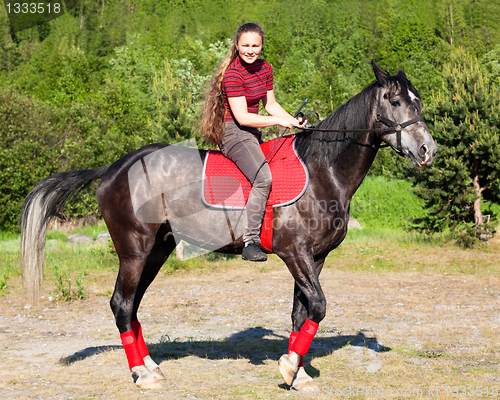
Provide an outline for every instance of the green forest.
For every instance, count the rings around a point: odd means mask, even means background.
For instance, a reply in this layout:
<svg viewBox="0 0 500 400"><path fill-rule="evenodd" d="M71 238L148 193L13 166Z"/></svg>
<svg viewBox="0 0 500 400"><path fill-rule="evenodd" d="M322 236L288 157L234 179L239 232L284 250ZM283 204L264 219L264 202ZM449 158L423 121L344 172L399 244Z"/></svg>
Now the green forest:
<svg viewBox="0 0 500 400"><path fill-rule="evenodd" d="M200 110L208 80L229 49L234 34L239 25L246 22L259 22L267 33L262 57L273 65L275 94L280 104L292 114L307 97L307 110L315 110L324 118L375 79L369 62L373 60L393 74L402 67L424 101L424 117L439 147L434 166L423 171L415 170L410 163L387 149L380 150L370 174L386 178L376 182L399 179L411 182L413 192L421 198L425 213L411 221L412 227L431 232L465 227L474 236L491 230L500 202L499 174L500 80L500 0L255 0L80 0L75 7L56 19L22 31L13 31L5 6L0 14L0 229L15 230L22 200L40 179L63 170L96 168L108 164L144 145L156 142L173 143L197 136L200 147L204 145L199 132ZM65 211L68 217L98 213L93 191L84 192ZM280 129L265 129L267 139L276 136Z"/></svg>

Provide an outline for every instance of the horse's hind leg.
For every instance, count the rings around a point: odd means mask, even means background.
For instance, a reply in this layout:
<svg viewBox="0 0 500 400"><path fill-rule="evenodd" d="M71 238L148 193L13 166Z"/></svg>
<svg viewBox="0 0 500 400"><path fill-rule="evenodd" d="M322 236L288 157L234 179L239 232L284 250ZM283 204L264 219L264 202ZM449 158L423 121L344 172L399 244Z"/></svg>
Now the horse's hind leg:
<svg viewBox="0 0 500 400"><path fill-rule="evenodd" d="M161 384L145 364L144 358L148 356L146 347L142 337L140 325L137 321L137 310L147 288L156 276L162 265L170 253L175 247L175 242L171 236L164 239L166 232L161 228L156 235L153 229L146 229L141 232L137 232L133 235L129 233L126 237L114 241L120 261L120 268L113 295L110 302L121 337L131 371L138 376L136 383L139 387L145 389L160 388Z"/></svg>
<svg viewBox="0 0 500 400"><path fill-rule="evenodd" d="M176 245L175 241L172 235L167 233L167 240L163 242L165 235L165 231L161 229L157 235L158 239L146 262L135 296L134 303L131 326L137 340L138 348L141 357L142 357L146 367L153 373L158 380L167 379L158 365L153 360L150 356L142 334L142 328L137 317L137 312L141 301L147 289L153 281L162 266L165 262L169 255L174 249Z"/></svg>

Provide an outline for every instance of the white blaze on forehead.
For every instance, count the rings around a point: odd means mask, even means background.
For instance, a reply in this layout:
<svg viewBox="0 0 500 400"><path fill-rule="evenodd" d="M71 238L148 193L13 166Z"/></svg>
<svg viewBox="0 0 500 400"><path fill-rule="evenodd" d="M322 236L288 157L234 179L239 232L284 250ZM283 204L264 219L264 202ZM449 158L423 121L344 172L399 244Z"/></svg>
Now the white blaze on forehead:
<svg viewBox="0 0 500 400"><path fill-rule="evenodd" d="M417 96L410 90L408 90L408 93L410 98L412 102L415 102L417 100Z"/></svg>

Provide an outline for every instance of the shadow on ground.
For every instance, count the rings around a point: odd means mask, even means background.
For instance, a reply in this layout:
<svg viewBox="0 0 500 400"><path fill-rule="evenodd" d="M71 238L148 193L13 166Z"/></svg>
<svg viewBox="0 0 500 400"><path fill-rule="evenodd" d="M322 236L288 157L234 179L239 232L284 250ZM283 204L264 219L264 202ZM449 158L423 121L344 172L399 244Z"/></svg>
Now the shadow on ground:
<svg viewBox="0 0 500 400"><path fill-rule="evenodd" d="M277 360L288 350L288 336L279 335L270 330L259 327L255 327L237 333L225 339L219 340L209 340L171 341L167 336L163 336L159 342L148 345L152 358L158 363L167 360L184 358L191 355L212 360L223 359L236 359L247 358L252 365L261 365L266 360ZM308 372L312 377L319 376L319 372L313 367L308 365L311 358L322 357L342 348L347 345L365 347L377 352L386 352L392 349L377 342L377 338L367 336L362 331L355 335L339 335L328 337L315 337L305 361ZM73 363L101 353L121 349L121 345L90 347L60 360L62 364L69 365Z"/></svg>
<svg viewBox="0 0 500 400"><path fill-rule="evenodd" d="M62 357L58 362L64 365L70 365L78 361L80 361L98 354L107 352L123 348L119 345L109 345L107 346L101 346L89 347L85 349L79 351L71 355L66 357Z"/></svg>

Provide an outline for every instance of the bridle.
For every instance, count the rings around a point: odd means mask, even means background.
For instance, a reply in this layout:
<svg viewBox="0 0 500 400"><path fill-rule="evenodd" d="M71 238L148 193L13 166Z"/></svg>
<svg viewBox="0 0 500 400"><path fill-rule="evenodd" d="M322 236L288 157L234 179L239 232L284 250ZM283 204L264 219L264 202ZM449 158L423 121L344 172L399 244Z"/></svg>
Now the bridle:
<svg viewBox="0 0 500 400"><path fill-rule="evenodd" d="M382 87L378 91L377 102L376 121L385 125L385 128L348 129L325 129L312 127L298 128L304 131L334 132L338 133L347 132L369 132L380 133L383 135L392 134L396 134L396 147L388 144L379 146L382 147L392 147L398 155L403 156L405 155L402 148L402 143L401 134L402 130L409 126L418 122L426 122L422 116L417 117L402 123L397 122L385 117L380 114L380 106ZM311 114L316 114L317 117L319 113L311 111L303 115L304 118ZM317 121L319 123L319 117Z"/></svg>

